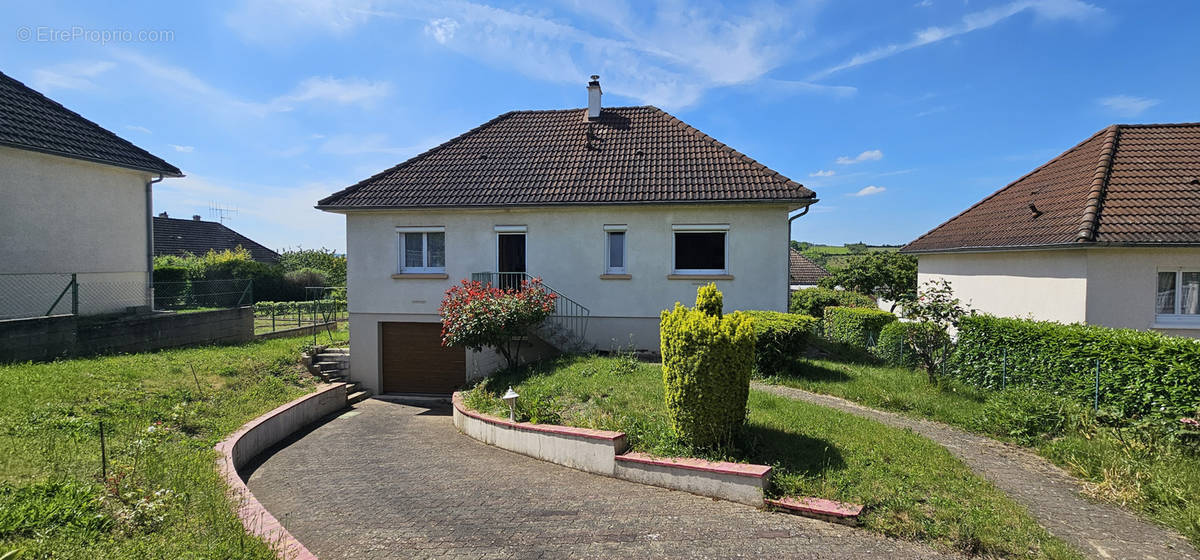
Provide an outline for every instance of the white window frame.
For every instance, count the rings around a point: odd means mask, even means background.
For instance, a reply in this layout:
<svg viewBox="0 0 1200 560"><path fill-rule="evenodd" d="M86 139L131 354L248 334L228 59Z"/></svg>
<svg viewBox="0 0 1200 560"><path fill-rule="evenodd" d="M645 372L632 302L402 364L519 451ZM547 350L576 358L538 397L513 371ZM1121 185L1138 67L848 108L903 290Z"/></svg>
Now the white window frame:
<svg viewBox="0 0 1200 560"><path fill-rule="evenodd" d="M400 226L395 228L397 239L397 274L416 274L445 273L446 266L435 267L429 266L428 233L445 233L445 226ZM405 267L406 237L407 233L422 233L422 262L424 266L418 267Z"/></svg>
<svg viewBox="0 0 1200 560"><path fill-rule="evenodd" d="M1183 284L1182 277L1183 273L1200 273L1200 268L1192 267L1158 267L1155 276L1155 326L1172 327L1200 327L1200 314L1180 314L1183 294ZM1158 273L1175 273L1175 284L1174 313L1166 314L1158 313L1157 290Z"/></svg>
<svg viewBox="0 0 1200 560"><path fill-rule="evenodd" d="M730 251L730 226L726 224L672 224L670 260L671 258L671 270L673 275L726 275L730 269L731 256ZM724 233L724 269L679 269L675 261L676 255L676 233Z"/></svg>
<svg viewBox="0 0 1200 560"><path fill-rule="evenodd" d="M606 274L627 274L628 266L628 225L604 225L604 250L605 268ZM612 266L611 259L611 234L618 233L623 234L622 256L623 266L617 267Z"/></svg>

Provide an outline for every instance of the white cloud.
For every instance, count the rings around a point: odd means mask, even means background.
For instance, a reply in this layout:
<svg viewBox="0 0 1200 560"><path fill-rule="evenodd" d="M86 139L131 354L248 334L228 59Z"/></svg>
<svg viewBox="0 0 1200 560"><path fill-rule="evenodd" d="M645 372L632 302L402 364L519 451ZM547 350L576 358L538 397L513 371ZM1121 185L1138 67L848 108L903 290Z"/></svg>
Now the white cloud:
<svg viewBox="0 0 1200 560"><path fill-rule="evenodd" d="M451 18L438 18L431 21L425 26L424 31L435 39L439 44L446 44L453 36L458 27L458 22Z"/></svg>
<svg viewBox="0 0 1200 560"><path fill-rule="evenodd" d="M914 115L916 118L919 118L943 112L947 111L949 109L944 105L942 106L936 106L926 110L919 112Z"/></svg>
<svg viewBox="0 0 1200 560"><path fill-rule="evenodd" d="M391 94L391 85L386 82L375 82L359 79L340 79L329 77L311 77L304 80L289 94L277 98L270 104L281 110L290 110L293 103L318 102L331 102L341 104L367 104Z"/></svg>
<svg viewBox="0 0 1200 560"><path fill-rule="evenodd" d="M870 161L876 161L882 159L883 153L879 150L867 150L852 158L845 156L837 157L836 164L847 165Z"/></svg>
<svg viewBox="0 0 1200 560"><path fill-rule="evenodd" d="M837 173L833 170L819 170L809 174L809 177L827 177L835 175Z"/></svg>
<svg viewBox="0 0 1200 560"><path fill-rule="evenodd" d="M1095 17L1103 13L1103 9L1079 0L1016 0L1006 4L967 14L957 24L943 27L931 27L915 32L913 39L907 42L891 44L858 54L846 61L818 72L809 77L809 81L816 81L840 71L877 61L909 50L975 31L988 28L1022 12L1031 11L1039 20L1072 20L1081 21Z"/></svg>
<svg viewBox="0 0 1200 560"><path fill-rule="evenodd" d="M380 13L375 7L376 2L372 0L254 0L243 2L226 17L226 23L248 41L258 43L275 43L299 41L317 34L343 36Z"/></svg>
<svg viewBox="0 0 1200 560"><path fill-rule="evenodd" d="M921 1L915 4L914 3L914 7L930 7L934 4L932 0L921 0Z"/></svg>
<svg viewBox="0 0 1200 560"><path fill-rule="evenodd" d="M1124 117L1136 117L1148 109L1160 103L1160 100L1149 98L1124 95L1116 95L1098 99L1097 103L1118 115Z"/></svg>
<svg viewBox="0 0 1200 560"><path fill-rule="evenodd" d="M34 89L44 92L56 89L92 89L96 84L91 80L117 66L112 61L82 61L80 62L66 63L35 70L32 81Z"/></svg>
<svg viewBox="0 0 1200 560"><path fill-rule="evenodd" d="M196 149L192 146L171 144L167 144L171 147L176 151L183 153L192 153Z"/></svg>
<svg viewBox="0 0 1200 560"><path fill-rule="evenodd" d="M873 185L865 187L854 193L849 193L847 196L859 197L875 195L886 191L886 188Z"/></svg>
<svg viewBox="0 0 1200 560"><path fill-rule="evenodd" d="M134 125L126 125L125 127L126 129L135 131L147 134L152 134L152 131L146 127Z"/></svg>

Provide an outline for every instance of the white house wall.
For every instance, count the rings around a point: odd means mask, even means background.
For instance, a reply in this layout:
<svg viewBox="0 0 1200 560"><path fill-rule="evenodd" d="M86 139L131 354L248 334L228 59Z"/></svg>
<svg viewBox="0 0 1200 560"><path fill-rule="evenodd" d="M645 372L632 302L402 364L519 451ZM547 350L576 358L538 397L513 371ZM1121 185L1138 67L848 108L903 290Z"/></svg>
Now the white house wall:
<svg viewBox="0 0 1200 560"><path fill-rule="evenodd" d="M957 297L979 311L1003 317L1030 318L1068 323L1084 322L1087 318L1088 256L1084 250L1039 250L919 255L918 282L922 284L931 280L944 279L950 282Z"/></svg>
<svg viewBox="0 0 1200 560"><path fill-rule="evenodd" d="M44 313L66 283L50 278L2 276L14 274L78 273L81 285L80 298L82 313L120 310L127 306L144 305L147 262L145 183L151 178L145 173L110 166L0 146L0 187L6 199L0 211L0 316L24 315L29 312Z"/></svg>
<svg viewBox="0 0 1200 560"><path fill-rule="evenodd" d="M1158 270L1176 268L1200 270L1200 248L1100 248L1087 250L1089 275L1087 298L1087 323L1113 327L1160 330L1167 334L1181 336L1200 337L1200 329L1163 328L1155 322L1155 305Z"/></svg>

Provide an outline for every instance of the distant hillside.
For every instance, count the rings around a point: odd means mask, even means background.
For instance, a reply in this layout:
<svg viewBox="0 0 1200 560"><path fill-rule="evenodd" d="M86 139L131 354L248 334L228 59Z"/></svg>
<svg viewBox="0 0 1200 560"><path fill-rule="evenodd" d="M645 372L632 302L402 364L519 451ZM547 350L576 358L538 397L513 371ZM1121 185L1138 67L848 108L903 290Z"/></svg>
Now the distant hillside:
<svg viewBox="0 0 1200 560"><path fill-rule="evenodd" d="M842 267L857 255L873 252L896 252L903 245L868 245L864 243L849 243L839 246L796 241L792 240L790 244L792 248L796 249L807 258L826 269Z"/></svg>

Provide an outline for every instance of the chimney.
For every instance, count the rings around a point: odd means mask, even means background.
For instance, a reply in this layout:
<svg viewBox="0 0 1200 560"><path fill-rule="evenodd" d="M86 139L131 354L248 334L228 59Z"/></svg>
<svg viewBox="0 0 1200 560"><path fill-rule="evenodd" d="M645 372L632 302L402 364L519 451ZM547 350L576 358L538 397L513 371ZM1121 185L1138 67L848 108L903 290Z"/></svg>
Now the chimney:
<svg viewBox="0 0 1200 560"><path fill-rule="evenodd" d="M588 93L588 101L587 120L596 120L600 117L601 109L601 97L602 93L598 75L592 75L587 87Z"/></svg>
<svg viewBox="0 0 1200 560"><path fill-rule="evenodd" d="M201 221L201 216L199 215L193 215L192 218L195 221Z"/></svg>
<svg viewBox="0 0 1200 560"><path fill-rule="evenodd" d="M167 212L165 210L163 213L162 211L159 215L160 218L167 218L169 217Z"/></svg>

